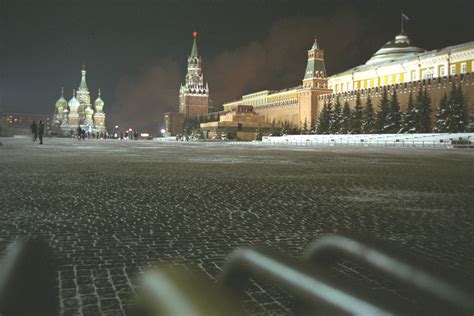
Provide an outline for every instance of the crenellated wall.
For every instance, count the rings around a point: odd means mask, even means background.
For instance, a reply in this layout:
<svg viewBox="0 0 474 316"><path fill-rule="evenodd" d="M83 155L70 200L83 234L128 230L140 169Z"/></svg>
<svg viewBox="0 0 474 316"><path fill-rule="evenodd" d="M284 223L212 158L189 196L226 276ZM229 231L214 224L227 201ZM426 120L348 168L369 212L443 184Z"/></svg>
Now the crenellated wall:
<svg viewBox="0 0 474 316"><path fill-rule="evenodd" d="M434 119L436 110L445 92L449 96L453 80L457 86L461 84L462 90L467 102L469 113L474 113L474 73L468 73L466 74L442 77L386 86L389 96L393 93L393 89L396 89L399 102L402 111L406 110L407 105L410 92L413 92L414 101L416 101L416 97L420 88L426 88L431 98L432 104L432 115ZM370 94L375 111L379 110L380 99L383 93L383 88L374 88L370 89L363 89L334 94L329 94L318 96L318 107L319 111L322 109L324 102L330 100L334 103L338 97L342 105L347 101L352 109L354 109L357 92L360 91L362 106L364 106L367 98Z"/></svg>

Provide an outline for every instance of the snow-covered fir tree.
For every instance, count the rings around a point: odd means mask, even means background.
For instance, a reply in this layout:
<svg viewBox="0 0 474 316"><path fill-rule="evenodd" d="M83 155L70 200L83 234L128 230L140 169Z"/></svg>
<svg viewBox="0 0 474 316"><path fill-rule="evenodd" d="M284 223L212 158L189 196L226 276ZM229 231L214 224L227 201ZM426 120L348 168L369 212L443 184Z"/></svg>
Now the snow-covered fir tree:
<svg viewBox="0 0 474 316"><path fill-rule="evenodd" d="M400 123L401 119L400 106L398 100L397 93L396 89L393 89L393 92L390 101L390 111L387 116L387 123L386 132L389 133L397 133L400 129Z"/></svg>
<svg viewBox="0 0 474 316"><path fill-rule="evenodd" d="M416 132L423 133L427 133L431 132L431 113L432 109L431 104L431 98L427 92L426 87L422 90L421 86L417 97L417 101L415 106L416 110L416 118L415 122Z"/></svg>
<svg viewBox="0 0 474 316"><path fill-rule="evenodd" d="M380 99L379 110L376 115L376 131L380 133L386 133L387 131L387 118L389 111L389 105L388 94L387 89L384 88L381 100Z"/></svg>
<svg viewBox="0 0 474 316"><path fill-rule="evenodd" d="M339 97L337 97L335 105L332 114L331 124L330 129L330 133L333 134L339 134L341 131L342 113L342 106L340 102Z"/></svg>
<svg viewBox="0 0 474 316"><path fill-rule="evenodd" d="M457 88L453 81L453 85L448 99L447 115L446 120L446 131L454 133L466 131L466 127L468 124L468 119L467 108L465 104L465 98L462 92L460 84Z"/></svg>
<svg viewBox="0 0 474 316"><path fill-rule="evenodd" d="M341 125L341 133L346 134L351 132L351 130L352 110L351 110L348 102L346 101L345 100L344 104L341 116L342 116Z"/></svg>
<svg viewBox="0 0 474 316"><path fill-rule="evenodd" d="M407 110L401 116L401 127L399 131L399 133L414 133L415 131L415 127L416 111L413 100L413 94L414 93L410 92L407 106Z"/></svg>
<svg viewBox="0 0 474 316"><path fill-rule="evenodd" d="M436 122L435 132L444 133L448 131L447 126L449 112L448 109L449 105L448 101L448 97L446 93L445 93L438 107L437 106L436 118Z"/></svg>
<svg viewBox="0 0 474 316"><path fill-rule="evenodd" d="M284 123L280 133L282 135L287 135L290 131L289 121L288 123L287 119Z"/></svg>
<svg viewBox="0 0 474 316"><path fill-rule="evenodd" d="M331 102L325 102L318 118L317 131L318 134L328 134L330 131L331 124L332 108Z"/></svg>
<svg viewBox="0 0 474 316"><path fill-rule="evenodd" d="M370 95L367 98L365 106L363 112L361 127L362 132L368 134L374 132L375 120L375 115Z"/></svg>
<svg viewBox="0 0 474 316"><path fill-rule="evenodd" d="M358 91L356 98L356 102L355 105L353 113L352 111L351 128L351 132L354 134L360 134L361 132L362 116L363 108L361 103L360 94Z"/></svg>

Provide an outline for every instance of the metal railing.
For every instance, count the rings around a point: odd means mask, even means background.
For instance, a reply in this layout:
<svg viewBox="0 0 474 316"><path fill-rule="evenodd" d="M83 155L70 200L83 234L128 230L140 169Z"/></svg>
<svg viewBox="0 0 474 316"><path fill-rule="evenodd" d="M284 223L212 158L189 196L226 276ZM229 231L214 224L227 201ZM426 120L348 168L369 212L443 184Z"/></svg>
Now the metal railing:
<svg viewBox="0 0 474 316"><path fill-rule="evenodd" d="M158 267L146 272L140 280L137 309L133 311L133 315L247 315L241 302L250 280L268 281L290 294L295 301L293 313L297 315L340 314L373 315L414 314L469 315L474 314L473 283L468 276L458 274L393 248L339 235L328 235L320 238L309 245L299 259L268 248L240 248L233 252L214 283L200 272L174 266ZM9 246L0 264L0 315L56 315L58 311L56 276L51 249L44 243L37 241L16 241ZM341 279L340 260L356 267L361 267L383 279L392 280L397 287L410 294L411 302L386 290L375 298L365 283L349 278Z"/></svg>
<svg viewBox="0 0 474 316"><path fill-rule="evenodd" d="M419 264L423 261L396 257L376 247L352 238L336 235L329 235L316 240L306 250L301 258L296 259L266 248L238 248L229 258L218 278L212 297L206 297L207 301L216 302L216 306L237 306L250 279L269 281L290 293L297 303L294 312L299 315L340 314L374 315L436 313L449 314L468 314L474 312L474 302L472 293L455 281L432 273L429 267ZM415 305L394 295L375 299L359 283L334 277L334 271L329 271L339 259L348 260L368 267L397 282L398 285L414 293ZM164 305L174 304L186 306L186 302L193 302L198 292L186 292L186 295L175 296L173 300L164 299L166 295L160 300L156 297L147 306L155 306L148 310L148 315L154 315L163 310L160 306L165 300ZM156 274L145 274L143 281L145 292L151 293L156 284L164 284L170 279L168 274L163 274L157 279ZM219 313L207 310L207 315L218 315ZM195 313L195 315L206 315L206 313ZM176 282L174 288L181 288ZM199 286L202 293L202 286L202 282ZM168 316L174 313L163 313ZM161 295L155 291L156 296Z"/></svg>

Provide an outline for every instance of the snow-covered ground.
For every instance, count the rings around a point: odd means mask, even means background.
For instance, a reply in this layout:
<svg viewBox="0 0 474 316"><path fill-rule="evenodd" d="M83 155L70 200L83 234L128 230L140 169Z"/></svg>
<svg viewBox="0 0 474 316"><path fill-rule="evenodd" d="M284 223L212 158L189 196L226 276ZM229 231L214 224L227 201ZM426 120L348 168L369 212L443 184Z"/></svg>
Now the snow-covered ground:
<svg viewBox="0 0 474 316"><path fill-rule="evenodd" d="M199 269L214 280L231 251L239 246L266 245L296 256L313 240L326 233L339 232L361 235L386 242L439 264L473 275L474 257L474 162L474 150L420 148L333 146L291 146L276 144L217 142L177 142L52 139L46 138L44 145L33 143L27 138L1 138L0 151L0 248L18 237L32 236L44 239L53 247L59 266L58 277L59 297L62 315L115 315L130 314L129 309L137 289L137 280L144 270L158 263L185 264ZM246 296L246 306L254 314L286 315L290 314L291 298L266 284L252 284ZM391 285L365 279L371 287L391 293ZM357 278L361 275L347 269L346 275Z"/></svg>

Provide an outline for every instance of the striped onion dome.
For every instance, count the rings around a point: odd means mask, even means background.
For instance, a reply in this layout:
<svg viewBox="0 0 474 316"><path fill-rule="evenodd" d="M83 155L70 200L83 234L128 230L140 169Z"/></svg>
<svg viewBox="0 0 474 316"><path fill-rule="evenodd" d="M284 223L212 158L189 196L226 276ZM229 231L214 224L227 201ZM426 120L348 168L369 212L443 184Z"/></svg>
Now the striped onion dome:
<svg viewBox="0 0 474 316"><path fill-rule="evenodd" d="M368 65L389 61L395 60L400 58L425 52L425 50L421 48L412 46L409 37L403 33L396 36L395 39L388 42L373 55L366 63Z"/></svg>

